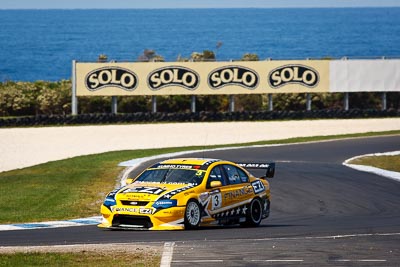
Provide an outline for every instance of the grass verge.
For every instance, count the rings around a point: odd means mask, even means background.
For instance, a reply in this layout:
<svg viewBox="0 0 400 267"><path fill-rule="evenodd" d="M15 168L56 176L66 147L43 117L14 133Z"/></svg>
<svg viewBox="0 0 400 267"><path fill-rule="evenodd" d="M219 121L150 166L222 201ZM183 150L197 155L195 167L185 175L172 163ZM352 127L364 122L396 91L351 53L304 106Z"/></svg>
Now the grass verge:
<svg viewBox="0 0 400 267"><path fill-rule="evenodd" d="M35 252L33 253L22 253L0 254L0 266L8 266L12 267L17 266L55 266L53 267L62 266L83 266L87 267L108 266L139 266L147 267L160 266L161 259L161 255L152 256L142 252L141 253L123 252L90 252L68 253L45 253Z"/></svg>
<svg viewBox="0 0 400 267"><path fill-rule="evenodd" d="M265 141L241 144L225 145L202 147L187 147L160 149L122 151L77 157L69 159L51 162L27 168L0 173L0 224L9 223L37 222L41 221L69 219L99 215L99 208L107 192L111 191L116 183L116 179L122 168L117 166L119 162L137 158L181 151L236 146L278 144L285 144L346 138L377 136L381 135L400 134L400 131L330 136L322 136L302 138L296 138L274 141Z"/></svg>
<svg viewBox="0 0 400 267"><path fill-rule="evenodd" d="M365 156L367 157L358 158L349 162L350 164L371 166L382 169L391 171L400 172L400 155L396 155L394 156Z"/></svg>

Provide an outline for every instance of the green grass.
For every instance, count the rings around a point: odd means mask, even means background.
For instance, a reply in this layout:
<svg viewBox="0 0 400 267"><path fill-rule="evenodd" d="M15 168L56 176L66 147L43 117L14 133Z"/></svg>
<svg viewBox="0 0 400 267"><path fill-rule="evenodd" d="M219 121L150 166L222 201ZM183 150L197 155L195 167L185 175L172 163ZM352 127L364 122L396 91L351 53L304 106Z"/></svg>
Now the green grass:
<svg viewBox="0 0 400 267"><path fill-rule="evenodd" d="M314 137L285 139L286 140L257 142L242 144L226 145L203 147L186 147L161 149L121 151L86 156L82 156L69 159L51 162L27 168L0 173L0 223L17 223L67 219L100 215L99 208L106 194L113 189L116 184L116 179L123 168L117 166L119 162L137 158L173 152L211 148L234 146L277 144L286 144L300 142L316 141L343 138L372 136L394 134L400 134L400 130L389 132Z"/></svg>
<svg viewBox="0 0 400 267"><path fill-rule="evenodd" d="M117 166L119 162L135 158L177 151L179 149L158 149L154 150L119 151L79 157L47 163L28 168L0 173L0 223L15 223L67 219L99 215L100 206L106 194L113 189L116 184L116 179L123 168Z"/></svg>
<svg viewBox="0 0 400 267"><path fill-rule="evenodd" d="M26 253L4 254L0 254L0 266L8 266L12 267L19 266L55 266L53 267L62 266L83 266L87 267L108 266L141 266L145 267L160 266L161 259L161 255L149 255L143 252L135 253L137 252L120 252L117 251L113 252L90 252L68 253Z"/></svg>
<svg viewBox="0 0 400 267"><path fill-rule="evenodd" d="M361 165L371 166L387 170L398 172L400 172L400 155L395 155L397 156L369 156L355 159L348 163L352 164Z"/></svg>

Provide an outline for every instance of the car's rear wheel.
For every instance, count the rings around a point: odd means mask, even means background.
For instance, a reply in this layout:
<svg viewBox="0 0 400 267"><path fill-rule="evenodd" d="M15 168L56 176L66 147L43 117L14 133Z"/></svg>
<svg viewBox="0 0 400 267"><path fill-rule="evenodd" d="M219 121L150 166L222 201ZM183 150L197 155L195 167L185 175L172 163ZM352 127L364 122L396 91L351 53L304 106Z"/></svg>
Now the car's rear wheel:
<svg viewBox="0 0 400 267"><path fill-rule="evenodd" d="M262 217L262 212L263 212L262 208L262 204L260 199L258 198L256 198L252 200L250 204L247 212L246 219L245 223L241 224L243 226L249 226L253 227L257 226L261 223Z"/></svg>
<svg viewBox="0 0 400 267"><path fill-rule="evenodd" d="M184 221L185 229L194 229L198 227L200 223L201 219L201 208L199 203L195 200L191 200L187 203L184 217Z"/></svg>

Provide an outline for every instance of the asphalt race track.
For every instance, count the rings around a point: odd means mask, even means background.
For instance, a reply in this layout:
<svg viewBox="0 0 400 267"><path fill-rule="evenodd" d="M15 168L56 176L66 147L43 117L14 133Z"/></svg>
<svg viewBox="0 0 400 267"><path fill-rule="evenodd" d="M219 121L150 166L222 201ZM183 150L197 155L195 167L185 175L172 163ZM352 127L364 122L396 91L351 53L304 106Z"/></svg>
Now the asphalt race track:
<svg viewBox="0 0 400 267"><path fill-rule="evenodd" d="M233 266L400 266L400 182L389 179L373 174L356 171L342 165L343 161L354 156L371 153L400 150L400 135L383 137L363 138L314 143L225 150L192 154L187 156L221 158L235 161L248 162L273 161L277 162L275 178L271 179L272 203L270 217L257 228L244 228L236 227L204 229L192 231L113 231L101 230L94 226L14 231L0 231L0 246L111 243L121 243L136 242L142 244L163 244L173 247L172 266L214 266L218 265ZM262 171L256 171L256 175L263 175Z"/></svg>

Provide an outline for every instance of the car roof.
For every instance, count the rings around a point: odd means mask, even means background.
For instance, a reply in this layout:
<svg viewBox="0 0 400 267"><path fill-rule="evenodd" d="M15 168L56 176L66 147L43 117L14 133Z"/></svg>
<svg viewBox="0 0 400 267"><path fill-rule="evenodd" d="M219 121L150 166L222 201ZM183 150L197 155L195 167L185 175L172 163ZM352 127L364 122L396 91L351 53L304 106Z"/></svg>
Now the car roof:
<svg viewBox="0 0 400 267"><path fill-rule="evenodd" d="M209 165L215 162L223 161L219 159L203 158L176 158L174 159L168 159L158 163L161 164L182 164L197 165L201 165L201 166L205 165Z"/></svg>

